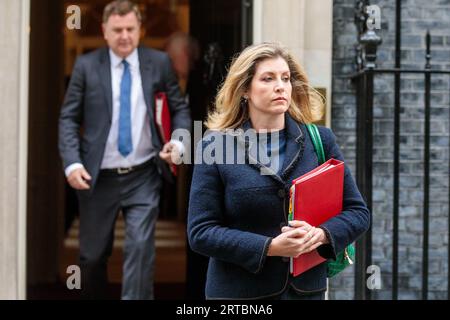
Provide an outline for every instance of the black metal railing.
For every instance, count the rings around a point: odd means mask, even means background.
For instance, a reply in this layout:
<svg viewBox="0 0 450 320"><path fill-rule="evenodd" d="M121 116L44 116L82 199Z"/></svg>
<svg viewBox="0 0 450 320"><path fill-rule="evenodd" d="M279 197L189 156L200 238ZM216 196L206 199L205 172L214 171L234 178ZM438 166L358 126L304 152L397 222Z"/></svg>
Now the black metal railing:
<svg viewBox="0 0 450 320"><path fill-rule="evenodd" d="M358 185L366 200L370 211L372 207L373 145L374 78L381 75L392 75L394 79L394 86L393 175L392 250L392 299L398 299L399 287L399 208L400 178L400 131L401 95L401 75L406 74L422 75L424 80L424 122L423 195L423 218L422 293L422 299L428 299L429 265L429 232L430 219L429 215L430 203L430 129L431 113L430 96L432 75L450 75L450 70L436 70L431 67L431 44L429 31L425 38L426 45L425 64L423 69L401 69L401 0L396 1L395 67L388 69L380 69L376 67L377 47L381 43L381 39L374 30L368 29L366 22L369 17L365 8L369 5L369 1L356 1L355 22L358 28L359 40L356 49L356 56L357 72L351 76L356 92L357 116L357 144L356 177ZM355 299L371 299L371 291L366 285L366 271L368 266L372 264L372 228L358 241L356 248L355 287ZM447 296L450 291L450 272L448 277ZM449 175L449 204L450 202L450 173ZM450 251L447 262L450 267ZM448 224L450 230L450 218ZM448 237L450 242L450 232Z"/></svg>

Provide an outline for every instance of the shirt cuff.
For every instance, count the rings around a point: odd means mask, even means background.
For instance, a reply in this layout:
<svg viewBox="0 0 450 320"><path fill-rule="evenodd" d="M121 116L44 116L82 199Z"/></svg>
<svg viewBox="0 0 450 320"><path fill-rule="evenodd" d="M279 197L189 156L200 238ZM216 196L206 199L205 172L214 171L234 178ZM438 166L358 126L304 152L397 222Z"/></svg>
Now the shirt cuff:
<svg viewBox="0 0 450 320"><path fill-rule="evenodd" d="M67 177L76 169L80 168L84 168L84 166L80 163L74 163L72 164L67 167L66 166L65 172L65 176Z"/></svg>
<svg viewBox="0 0 450 320"><path fill-rule="evenodd" d="M179 152L180 157L182 157L185 151L185 147L183 143L181 141L173 139L172 140L171 138L170 143L174 144L177 148Z"/></svg>

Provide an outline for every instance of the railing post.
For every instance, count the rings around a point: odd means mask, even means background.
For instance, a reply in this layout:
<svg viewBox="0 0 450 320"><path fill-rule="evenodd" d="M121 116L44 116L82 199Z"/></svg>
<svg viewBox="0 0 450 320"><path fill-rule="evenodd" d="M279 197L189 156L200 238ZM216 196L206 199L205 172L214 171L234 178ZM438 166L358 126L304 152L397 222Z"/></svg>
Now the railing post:
<svg viewBox="0 0 450 320"><path fill-rule="evenodd" d="M355 11L355 21L359 32L357 50L357 69L363 73L357 79L357 122L356 177L357 183L367 203L369 210L372 211L372 183L373 127L373 69L376 68L377 47L381 42L381 38L376 34L374 30L369 30L366 23L368 16L365 8L369 5L368 1L357 1ZM355 298L359 300L364 299L370 299L370 291L366 285L366 271L372 260L372 226L367 233L360 238L356 244L355 288Z"/></svg>
<svg viewBox="0 0 450 320"><path fill-rule="evenodd" d="M428 256L429 242L429 196L430 174L430 101L431 79L431 72L426 72L425 75L425 120L424 159L424 195L423 218L423 248L422 271L422 300L428 300L428 262L429 254ZM426 60L425 69L429 71L431 68L430 62L431 58L430 43L430 36L429 31L427 31L426 38Z"/></svg>
<svg viewBox="0 0 450 320"><path fill-rule="evenodd" d="M398 300L398 294L399 246L399 201L400 179L399 170L400 172L400 109L401 101L400 97L401 83L401 73L395 73L394 80L394 150L393 195L393 212L392 217L393 221L392 258L392 300ZM401 0L396 0L396 18L395 51L395 68L400 69L401 67Z"/></svg>

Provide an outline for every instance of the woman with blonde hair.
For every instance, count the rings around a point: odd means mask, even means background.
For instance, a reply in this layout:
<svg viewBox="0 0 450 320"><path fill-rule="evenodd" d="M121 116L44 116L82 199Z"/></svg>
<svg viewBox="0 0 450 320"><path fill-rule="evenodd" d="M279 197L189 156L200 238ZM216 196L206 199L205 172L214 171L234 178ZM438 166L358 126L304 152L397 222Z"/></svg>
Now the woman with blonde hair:
<svg viewBox="0 0 450 320"><path fill-rule="evenodd" d="M335 259L336 255L368 229L370 222L370 214L360 194L347 166L345 167L343 209L340 214L315 228L303 221L291 221L287 227L287 210L289 198L289 190L292 180L317 167L319 162L305 125L321 119L323 107L322 98L309 84L305 73L292 54L279 44L265 43L248 47L233 61L227 76L217 96L214 110L210 114L206 124L210 131L198 145L190 195L188 222L188 239L193 250L210 258L207 275L206 299L323 299L326 288L327 267L324 262L296 277L290 276L289 259L314 250L327 259ZM319 127L327 159L332 158L344 161L331 129Z"/></svg>

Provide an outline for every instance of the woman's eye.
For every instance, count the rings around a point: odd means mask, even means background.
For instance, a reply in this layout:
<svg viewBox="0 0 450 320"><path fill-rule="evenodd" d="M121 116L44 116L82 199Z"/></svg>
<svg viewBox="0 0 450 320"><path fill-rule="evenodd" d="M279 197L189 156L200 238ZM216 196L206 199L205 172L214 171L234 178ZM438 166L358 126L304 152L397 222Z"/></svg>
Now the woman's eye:
<svg viewBox="0 0 450 320"><path fill-rule="evenodd" d="M272 79L272 77L266 77L262 79L265 81L271 81Z"/></svg>
<svg viewBox="0 0 450 320"><path fill-rule="evenodd" d="M283 80L287 82L291 80L290 79L289 77L284 77Z"/></svg>

